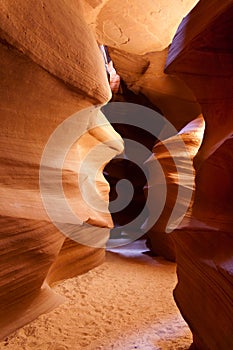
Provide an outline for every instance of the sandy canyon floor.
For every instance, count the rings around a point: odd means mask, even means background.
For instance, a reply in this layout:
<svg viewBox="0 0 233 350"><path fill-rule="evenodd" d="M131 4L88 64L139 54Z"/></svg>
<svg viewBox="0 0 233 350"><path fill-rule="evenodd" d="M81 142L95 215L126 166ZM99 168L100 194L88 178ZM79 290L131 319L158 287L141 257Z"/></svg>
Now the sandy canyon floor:
<svg viewBox="0 0 233 350"><path fill-rule="evenodd" d="M141 240L128 245L113 249L107 252L106 262L102 265L83 275L58 283L54 286L55 290L66 297L67 301L52 312L43 315L33 322L19 330L0 343L0 350L78 350L82 349L89 350L131 350L135 349L144 350L187 350L192 342L191 333L188 327L182 318L174 301L172 293L177 281L176 274L176 265L159 258L149 256L144 241Z"/></svg>

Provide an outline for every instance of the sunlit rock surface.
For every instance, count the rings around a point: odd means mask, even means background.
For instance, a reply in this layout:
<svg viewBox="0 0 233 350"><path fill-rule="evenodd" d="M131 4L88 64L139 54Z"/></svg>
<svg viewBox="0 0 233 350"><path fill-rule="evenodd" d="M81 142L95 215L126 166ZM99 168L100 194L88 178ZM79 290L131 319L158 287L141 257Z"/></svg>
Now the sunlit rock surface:
<svg viewBox="0 0 233 350"><path fill-rule="evenodd" d="M188 1L176 0L172 2L165 0L157 2L151 0L144 0L143 5L139 2L132 0L124 2L120 0L84 0L87 19L94 31L99 42L132 53L142 54L155 51L160 51L166 48L171 42L181 20L194 7L198 0L186 0Z"/></svg>
<svg viewBox="0 0 233 350"><path fill-rule="evenodd" d="M104 247L112 220L107 210L109 187L102 174L106 162L124 149L121 140L97 109L87 116L82 114L76 130L91 129L72 144L64 159L62 178L63 189L69 205L80 220L80 230L68 231L79 243L66 237L53 225L44 208L39 190L39 168L41 157L50 136L61 123L76 112L97 104L104 104L112 97L98 44L108 45L117 73L134 95L131 102L138 100L163 114L177 129L173 136L162 143L156 143L147 165L157 159L164 170L168 190L165 207L159 220L148 233L152 251L173 260L175 247L178 266L178 284L175 291L176 302L194 335L193 349L206 350L228 350L232 348L233 301L232 172L232 106L232 61L232 0L170 1L144 1L143 6L135 1L108 0L56 1L2 0L1 5L0 45L1 65L0 69L1 123L1 146L2 180L0 190L1 210L0 257L1 261L0 304L1 338L60 303L61 299L52 292L48 284L84 272L100 263L104 258ZM195 186L192 199L187 212L181 223L171 235L166 233L167 226L174 224L168 220L177 198L177 169L172 158L183 161L176 146L180 136L184 141L193 170L187 174L184 161L181 176L185 176L187 188ZM59 159L59 144L44 164L51 186L58 184L54 165ZM90 168L81 166L86 159L99 168L93 183L84 173L91 174ZM51 212L58 217L59 224L69 221L57 201ZM99 149L104 143L107 147L98 154L89 154L90 146ZM80 246L80 237L88 238L85 243L96 247ZM117 179L124 169L112 170ZM174 149L174 156L167 152L166 145ZM79 172L83 189L77 183L77 173ZM101 200L94 198L95 186ZM159 200L155 190L154 203ZM154 189L159 185L154 177ZM182 208L185 198L178 202ZM119 100L127 101L124 95ZM190 15L186 15L197 4ZM143 143L147 137L141 135Z"/></svg>
<svg viewBox="0 0 233 350"><path fill-rule="evenodd" d="M194 335L193 349L228 349L232 348L233 318L233 282L232 278L233 254L232 220L233 216L232 197L232 136L233 132L232 115L233 106L232 45L232 0L221 1L200 1L194 10L183 21L178 30L170 48L159 52L145 53L141 56L136 50L131 53L114 48L110 50L116 69L131 90L139 94L143 93L182 134L182 128L202 113L205 121L205 129L203 142L201 136L192 157L196 173L193 200L182 223L173 234L164 236L164 227L160 236L160 225L166 225L175 199L173 187L169 183L166 206L154 228L148 232L149 240L148 244L153 252L173 259L175 247L178 266L178 276L179 282L175 291L175 298L184 318L188 323ZM154 150L155 156L162 162L167 183L176 177L170 177L170 167L166 168L165 149L161 149L161 145L155 145ZM187 142L194 142L191 134L186 138ZM155 194L155 204L158 199Z"/></svg>
<svg viewBox="0 0 233 350"><path fill-rule="evenodd" d="M122 78L126 83L129 89L136 94L142 94L147 97L152 108L157 107L168 121L171 122L178 131L182 129L186 124L200 115L201 111L200 107L195 96L188 86L181 79L174 75L169 75L164 73L164 69L168 53L168 49L158 52L149 53L144 55L129 54L126 52L115 49L111 49L110 52L116 68Z"/></svg>
<svg viewBox="0 0 233 350"><path fill-rule="evenodd" d="M192 207L193 196L189 193L195 190L195 173L192 166L193 158L197 153L202 141L205 124L202 114L198 118L191 122L176 135L169 138L156 144L153 149L153 156L147 160L146 165L149 171L149 176L148 191L152 191L154 203L149 205L150 210L149 214L148 225L150 222L150 216L153 217L153 212L163 199L161 195L163 192L163 187L166 186L166 196L161 214L156 222L147 232L148 239L147 244L151 251L156 255L162 256L169 260L175 261L176 257L174 244L170 233L178 224L175 222L180 218L182 219L188 209ZM175 215L173 220L171 216L175 209ZM156 171L154 164L156 161L157 166Z"/></svg>
<svg viewBox="0 0 233 350"><path fill-rule="evenodd" d="M94 41L93 35L86 24L82 7L80 1L71 1L67 4L65 0L50 1L42 2L26 0L3 0L1 3L1 38L17 48L46 70L72 87L72 89L77 91L81 90L85 96L97 103L102 102L106 102L110 97L110 91L104 72L104 67L101 63L100 53L98 47Z"/></svg>
<svg viewBox="0 0 233 350"><path fill-rule="evenodd" d="M195 159L196 175L196 188L192 210L188 213L185 223L173 234L176 250L178 269L178 284L175 290L175 298L182 314L192 330L194 337L193 349L227 350L233 347L233 233L232 229L233 217L232 185L233 171L232 163L233 157L232 139L233 131L233 81L232 30L233 12L232 1L224 1L220 3L216 1L201 1L194 11L183 21L174 39L168 58L166 73L177 74L193 91L201 106L206 123L205 133L202 145Z"/></svg>
<svg viewBox="0 0 233 350"><path fill-rule="evenodd" d="M1 84L0 90L1 102L1 180L0 195L1 209L0 254L1 273L0 284L0 338L5 336L42 313L51 310L63 300L51 290L48 284L60 279L67 278L87 271L104 260L104 247L113 221L107 209L109 187L101 172L106 162L123 150L121 139L97 108L79 115L71 126L64 128L60 138L43 164L43 184L47 185L48 193L40 193L39 184L39 176L41 157L49 138L61 123L77 112L93 105L105 103L111 96L101 56L93 35L86 25L78 2L68 4L63 1L48 1L44 4L36 1L6 1L1 1L1 39L0 50L1 64L0 68ZM51 213L45 211L42 200L48 195L53 196L52 210L59 213L59 224L70 224L69 219L58 204L60 195L53 191L60 180L69 205L79 220L79 225L73 225L72 237L75 241L67 239L51 221ZM86 162L90 169L77 184L78 170L88 151L100 144L103 145L100 167L96 175L96 182L89 184L82 179L97 170L94 158L89 158ZM91 207L80 192L87 186L89 190L91 186L96 186L101 198L103 212L96 206ZM77 137L67 150L60 178L56 177L59 170L63 141L77 128ZM104 142L112 141L111 146ZM88 244L91 246L84 246L79 243Z"/></svg>

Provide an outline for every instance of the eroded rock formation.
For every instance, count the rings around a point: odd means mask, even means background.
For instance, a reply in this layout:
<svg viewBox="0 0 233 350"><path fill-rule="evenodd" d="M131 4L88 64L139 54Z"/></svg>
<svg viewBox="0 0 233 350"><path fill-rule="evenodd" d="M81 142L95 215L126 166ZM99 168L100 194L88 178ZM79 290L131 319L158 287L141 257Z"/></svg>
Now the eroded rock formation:
<svg viewBox="0 0 233 350"><path fill-rule="evenodd" d="M48 191L41 194L39 184L39 173L42 154L49 139L59 125L75 113L97 104L104 104L110 97L110 91L101 56L94 37L85 23L79 2L51 1L42 2L32 1L6 1L1 1L1 42L0 46L1 64L0 72L1 78L0 94L1 98L1 186L0 190L1 206L0 260L1 268L0 297L0 334L1 338L43 313L52 309L62 301L61 297L53 293L48 284L58 279L67 278L86 271L104 261L104 248L112 222L110 215L107 211L109 186L103 176L100 167L95 183L88 183L83 180L78 188L77 179L77 171L89 150L101 144L104 148L103 156L100 160L102 166L123 149L121 140L101 113L98 108L79 114L71 126L66 126L56 144L49 152L49 156L42 165L44 172L42 180ZM80 220L79 225L73 225L60 203L60 194L55 192L60 180L59 176L62 145L76 127L78 136L67 149L68 153L64 157L62 184L67 201ZM52 195L52 210L59 213L59 224L69 224L74 228L71 232L73 240L65 237L52 222L50 213L44 209L42 198ZM92 192L96 184L100 193L105 211L101 212L96 208L91 208L82 196L81 189L87 186ZM88 159L89 172L96 172L96 164L92 165L93 159ZM82 174L86 179L88 174ZM89 245L83 246L77 242ZM86 241L82 240L85 234ZM110 146L105 142L111 142Z"/></svg>
<svg viewBox="0 0 233 350"><path fill-rule="evenodd" d="M152 191L156 204L163 200L161 194L163 192L162 188L165 182L167 191L166 198L161 214L156 222L147 232L147 244L153 253L164 257L169 260L175 261L176 257L174 244L170 233L176 225L175 219L170 218L175 207L175 218L180 219L188 209L192 207L193 196L190 196L189 191L194 191L194 185L195 173L192 167L192 162L198 151L202 141L205 125L204 119L201 114L200 116L183 128L178 134L156 144L153 149L153 156L145 162L150 172L148 187L148 191ZM158 162L158 169L155 173L154 167L150 173L151 163L153 165L155 161ZM150 211L155 210L154 206L150 205ZM150 215L153 216L151 211L148 221L150 222ZM163 172L159 171L160 166Z"/></svg>
<svg viewBox="0 0 233 350"><path fill-rule="evenodd" d="M175 290L175 298L182 313L189 325L194 335L193 349L229 349L233 347L233 269L233 236L232 229L233 207L232 195L233 191L232 179L233 175L232 160L233 155L232 146L233 124L232 114L233 106L233 81L232 30L233 12L232 1L225 1L220 4L215 1L207 2L201 1L193 11L182 23L172 45L168 58L166 72L176 74L185 81L193 91L201 106L206 123L204 138L200 149L195 159L196 173L196 190L192 209L182 227L173 234L177 254L178 272L178 284ZM183 37L183 45L179 45Z"/></svg>
<svg viewBox="0 0 233 350"><path fill-rule="evenodd" d="M170 235L165 234L166 228L175 200L176 169L174 173L174 162L168 156L165 146L169 139L163 144L156 144L154 148L155 157L162 164L168 185L167 203L157 223L148 233L149 239L148 243L154 253L173 259L176 253L178 268L178 283L175 293L175 298L184 318L188 323L194 335L193 349L228 349L232 347L233 318L233 281L232 276L233 254L232 219L233 215L232 198L232 140L233 129L232 118L233 85L232 66L232 1L206 1L202 0L182 22L170 48L159 52L151 52L140 56L136 50L130 54L115 47L110 52L118 72L132 91L144 94L184 136L187 143L191 145L195 139L191 132L186 134L181 129L202 113L205 121L205 133L202 141L201 129L197 128L199 135L190 155L195 167L195 189L189 209L181 225ZM157 199L155 190L155 203ZM153 156L149 161L153 161Z"/></svg>
<svg viewBox="0 0 233 350"><path fill-rule="evenodd" d="M115 47L129 53L142 55L149 52L160 51L168 47L171 42L181 20L194 6L199 0L187 0L189 1L175 0L172 4L167 0L163 0L157 3L152 0L148 0L144 1L143 6L138 2L131 0L124 2L120 0L84 0L86 20L93 30L99 43L103 43L111 47Z"/></svg>
<svg viewBox="0 0 233 350"><path fill-rule="evenodd" d="M97 104L104 104L112 97L102 59L97 43L107 45L115 67L128 89L135 94L130 102L136 102L137 98L163 114L178 130L166 140L155 144L147 166L156 159L164 170L168 192L164 209L160 218L148 233L151 250L170 259L177 259L179 281L175 291L175 299L194 336L193 350L230 350L233 346L233 301L232 172L232 106L232 0L169 1L144 1L143 7L135 1L108 0L56 1L2 0L1 5L1 69L1 122L2 182L0 190L1 210L0 258L1 262L0 306L1 312L1 338L59 303L61 299L51 291L48 283L83 272L103 261L105 244L112 221L107 209L109 187L102 174L105 164L123 149L121 140L97 108L87 114L80 114L76 129L85 132L71 146L64 158L62 183L67 202L80 219L80 231L68 231L74 240L67 238L54 226L44 208L39 189L39 171L42 154L50 136L59 125L75 113ZM178 176L174 158L181 164L180 173L187 187L192 188L195 179L195 190L186 215L181 223L171 235L166 233L168 225L176 225L168 220L177 199ZM59 161L58 144L45 163L47 178L59 185L56 171ZM192 171L186 172L186 160L176 146L180 137L186 145ZM86 159L99 168L95 181L90 181L86 175L90 168L81 166ZM53 209L59 224L68 224L58 200ZM96 184L104 211L98 210L99 203L91 195ZM105 145L105 149L89 158L89 149ZM101 249L77 244L83 232L87 244L96 245ZM81 175L84 191L77 184L77 172ZM154 189L160 184L152 177ZM118 179L121 171L112 169ZM185 201L185 195L179 203L181 209ZM167 152L172 144L174 153ZM160 135L161 141L166 138L165 133ZM126 102L126 96L117 97ZM155 190L155 202L159 200ZM81 196L86 193L86 202ZM186 15L197 4L191 13Z"/></svg>

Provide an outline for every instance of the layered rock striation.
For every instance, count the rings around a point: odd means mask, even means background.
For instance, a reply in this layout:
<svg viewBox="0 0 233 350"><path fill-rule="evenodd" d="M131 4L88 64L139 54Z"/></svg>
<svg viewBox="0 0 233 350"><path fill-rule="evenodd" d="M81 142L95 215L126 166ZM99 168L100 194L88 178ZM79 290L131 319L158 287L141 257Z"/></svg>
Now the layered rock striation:
<svg viewBox="0 0 233 350"><path fill-rule="evenodd" d="M94 106L106 103L111 95L101 55L97 44L85 21L80 3L57 1L38 2L34 1L1 1L1 39L0 48L1 66L0 70L1 82L0 92L1 98L1 135L0 139L1 161L1 178L0 195L1 209L0 254L1 273L0 284L0 337L2 338L41 314L50 310L64 300L50 289L49 284L59 279L67 278L86 271L102 262L105 256L104 249L112 222L108 209L108 198L109 186L102 174L102 169L110 159L123 150L123 145L120 137L110 125L99 109ZM97 149L95 155L101 145L104 157L100 157L98 167L94 158L86 155L93 149ZM98 203L91 206L85 195L86 187L89 191L95 191ZM71 221L70 212L77 220ZM91 173L96 177L88 180ZM51 138L59 132L58 138ZM86 167L80 167L84 163Z"/></svg>
<svg viewBox="0 0 233 350"><path fill-rule="evenodd" d="M194 162L196 170L196 188L192 207L181 227L173 233L173 239L176 247L178 283L174 293L176 301L185 319L188 323L194 335L193 349L220 349L225 350L233 347L233 233L232 229L233 207L232 195L233 191L232 179L233 173L232 161L233 155L232 146L233 124L232 119L233 83L232 29L233 9L231 1L225 1L220 4L215 1L200 1L198 5L182 23L174 39L168 58L166 72L170 74L176 74L191 88L201 106L206 125L202 144Z"/></svg>

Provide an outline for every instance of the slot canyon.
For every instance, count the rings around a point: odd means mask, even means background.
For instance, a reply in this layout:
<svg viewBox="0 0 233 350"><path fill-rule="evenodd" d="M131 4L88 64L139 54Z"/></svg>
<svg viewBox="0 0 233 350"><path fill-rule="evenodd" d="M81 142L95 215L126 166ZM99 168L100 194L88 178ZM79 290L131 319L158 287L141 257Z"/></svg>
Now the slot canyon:
<svg viewBox="0 0 233 350"><path fill-rule="evenodd" d="M1 126L0 147L1 156L0 215L0 349L18 350L111 350L233 350L233 0L143 0L0 0L0 97Z"/></svg>

